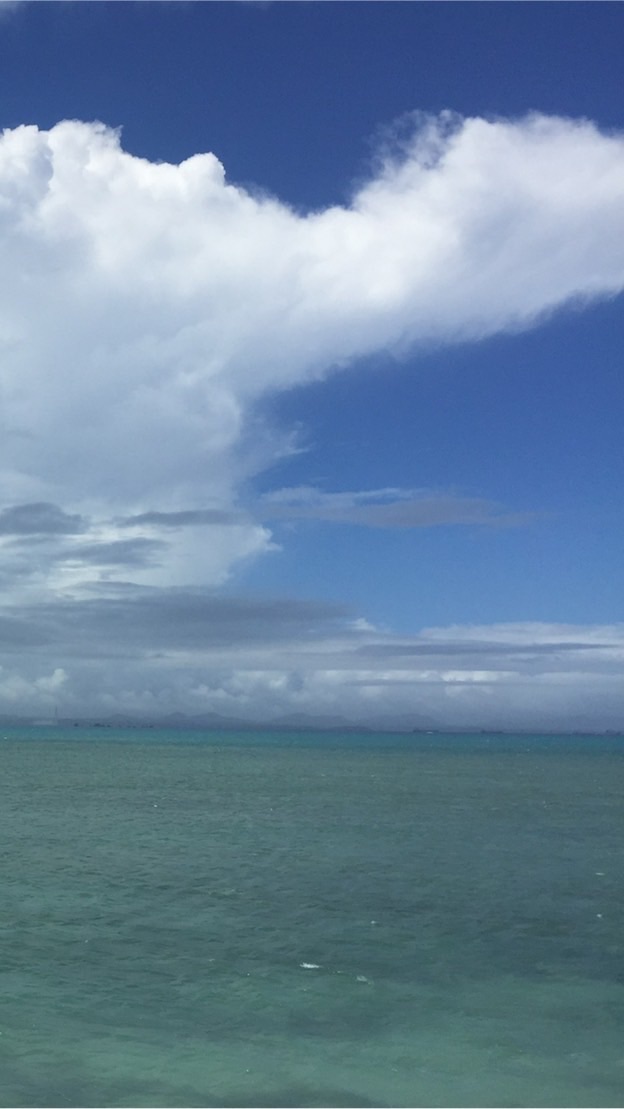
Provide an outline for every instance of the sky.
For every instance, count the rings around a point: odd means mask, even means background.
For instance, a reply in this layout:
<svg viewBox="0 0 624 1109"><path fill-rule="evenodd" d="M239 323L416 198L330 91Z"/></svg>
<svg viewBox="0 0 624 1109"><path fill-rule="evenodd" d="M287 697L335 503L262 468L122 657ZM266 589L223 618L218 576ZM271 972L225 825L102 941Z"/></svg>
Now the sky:
<svg viewBox="0 0 624 1109"><path fill-rule="evenodd" d="M216 713L250 722L296 719L390 727L594 730L624 728L622 353L624 346L624 81L621 64L624 8L612 3L55 2L0 2L0 715L155 718Z"/></svg>

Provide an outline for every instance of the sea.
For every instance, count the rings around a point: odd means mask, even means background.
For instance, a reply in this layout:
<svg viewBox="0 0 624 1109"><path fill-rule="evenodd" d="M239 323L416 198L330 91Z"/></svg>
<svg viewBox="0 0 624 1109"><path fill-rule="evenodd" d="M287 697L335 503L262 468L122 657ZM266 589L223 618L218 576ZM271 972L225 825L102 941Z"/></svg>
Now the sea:
<svg viewBox="0 0 624 1109"><path fill-rule="evenodd" d="M1 783L0 834L0 1106L408 1107L622 1107L624 1097L624 737L267 732L209 732L70 727L6 728L0 736Z"/></svg>

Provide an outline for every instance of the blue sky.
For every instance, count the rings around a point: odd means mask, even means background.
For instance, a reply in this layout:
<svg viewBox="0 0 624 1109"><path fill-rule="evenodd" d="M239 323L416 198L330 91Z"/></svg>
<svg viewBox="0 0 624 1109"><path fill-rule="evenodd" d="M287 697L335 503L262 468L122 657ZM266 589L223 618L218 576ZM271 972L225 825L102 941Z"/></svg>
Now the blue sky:
<svg viewBox="0 0 624 1109"><path fill-rule="evenodd" d="M0 713L221 713L249 719L320 713L383 723L523 727L624 727L621 492L624 476L621 442L624 256L623 13L620 4L344 3L47 3L0 5L0 102L5 133L0 159L4 261L0 278L2 372Z"/></svg>

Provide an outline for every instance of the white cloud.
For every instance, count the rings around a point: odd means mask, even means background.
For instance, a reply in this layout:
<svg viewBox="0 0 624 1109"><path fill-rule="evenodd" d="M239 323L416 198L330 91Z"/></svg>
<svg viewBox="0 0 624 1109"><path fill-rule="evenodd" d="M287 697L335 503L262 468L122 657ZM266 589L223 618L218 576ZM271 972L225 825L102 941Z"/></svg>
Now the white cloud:
<svg viewBox="0 0 624 1109"><path fill-rule="evenodd" d="M530 324L562 303L615 294L624 284L624 140L600 133L591 123L535 116L512 122L444 117L423 121L398 160L387 158L375 177L356 192L350 205L306 214L228 183L215 155L201 153L178 166L151 163L122 151L118 135L101 125L66 121L45 132L29 126L5 132L0 141L0 374L3 397L0 499L5 504L58 503L68 513L86 513L107 527L107 543L121 537L110 522L113 517L186 510L231 511L240 482L288 448L285 436L253 424L253 405L259 396L322 376L351 360L378 350L404 350L415 344L470 339ZM237 558L264 552L271 545L267 529L248 518L235 527L214 523L209 544L189 528L171 537L168 558L142 567L140 581L221 581ZM149 524L136 524L136 537L154 538Z"/></svg>
<svg viewBox="0 0 624 1109"><path fill-rule="evenodd" d="M29 680L16 672L6 674L0 666L0 711L10 711L16 707L24 711L43 709L48 710L56 705L58 695L67 678L63 668L56 668L52 674L35 677Z"/></svg>
<svg viewBox="0 0 624 1109"><path fill-rule="evenodd" d="M313 489L283 490L250 509L239 506L241 484L293 447L288 431L260 424L255 404L262 397L321 377L367 354L470 339L528 326L561 305L614 295L624 286L624 140L584 122L534 116L513 122L447 117L422 121L398 158L388 157L347 206L306 214L228 183L217 157L203 153L177 166L151 163L122 151L118 136L101 125L65 121L45 133L32 126L5 132L0 139L0 569L6 606L0 617L0 702L24 709L60 699L68 711L201 709L269 716L279 712L342 712L356 719L400 713L454 723L571 719L590 707L595 720L610 725L623 710L619 676L624 644L621 630L531 625L430 630L408 640L382 635L352 614L282 601L265 606L230 598L222 607L189 585L220 585L238 562L271 549L267 519L304 516L387 527L519 521L485 500L436 491L391 489L325 494ZM102 592L84 591L95 580Z"/></svg>

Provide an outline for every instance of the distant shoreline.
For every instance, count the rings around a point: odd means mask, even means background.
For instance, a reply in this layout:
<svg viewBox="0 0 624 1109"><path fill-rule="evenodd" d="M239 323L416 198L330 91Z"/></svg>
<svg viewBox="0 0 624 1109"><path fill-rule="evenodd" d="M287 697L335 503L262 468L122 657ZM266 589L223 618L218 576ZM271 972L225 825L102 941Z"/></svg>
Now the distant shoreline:
<svg viewBox="0 0 624 1109"><path fill-rule="evenodd" d="M461 736L486 737L506 736L583 737L624 737L624 729L560 728L482 728L473 726L457 727L410 728L402 724L394 725L390 722L373 727L350 722L319 723L298 721L246 721L224 718L219 720L179 716L158 719L78 717L50 718L0 715L0 730L14 728L42 729L63 728L96 730L179 731L193 733L237 733L260 734L264 733L297 734L395 735L421 737L457 737Z"/></svg>

